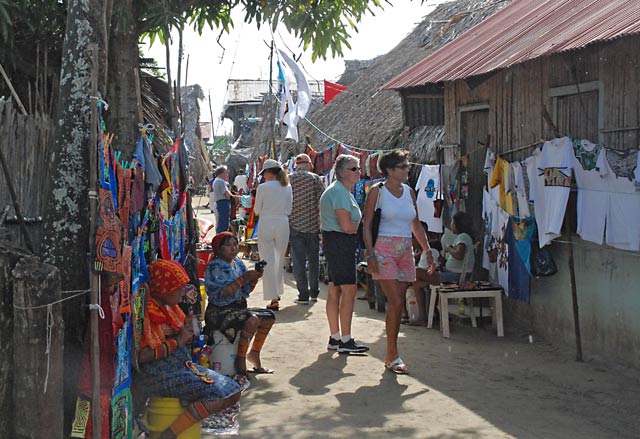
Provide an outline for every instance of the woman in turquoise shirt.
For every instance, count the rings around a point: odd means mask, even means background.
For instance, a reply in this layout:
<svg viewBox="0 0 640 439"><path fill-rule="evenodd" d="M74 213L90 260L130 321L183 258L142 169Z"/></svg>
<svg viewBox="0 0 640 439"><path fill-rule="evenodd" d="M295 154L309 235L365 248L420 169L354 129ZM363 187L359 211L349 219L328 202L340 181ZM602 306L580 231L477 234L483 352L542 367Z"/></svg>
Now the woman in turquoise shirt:
<svg viewBox="0 0 640 439"><path fill-rule="evenodd" d="M358 245L356 234L362 215L353 194L354 185L360 178L359 160L355 156L339 155L336 159L334 167L336 179L324 192L320 199L320 214L324 254L326 258L329 283L326 311L331 335L327 346L327 350L336 350L340 353L359 353L369 351L368 347L358 344L351 336L351 321L357 291L356 254Z"/></svg>

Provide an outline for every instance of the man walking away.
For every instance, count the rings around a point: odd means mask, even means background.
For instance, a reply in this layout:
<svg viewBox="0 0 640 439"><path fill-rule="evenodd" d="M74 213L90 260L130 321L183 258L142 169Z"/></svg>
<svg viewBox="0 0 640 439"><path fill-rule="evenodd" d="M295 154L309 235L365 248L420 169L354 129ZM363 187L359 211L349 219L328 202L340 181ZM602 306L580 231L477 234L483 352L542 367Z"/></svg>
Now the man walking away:
<svg viewBox="0 0 640 439"><path fill-rule="evenodd" d="M215 169L216 176L212 185L212 197L216 207L216 233L224 232L229 230L230 220L231 201L230 199L232 195L229 189L228 182L228 170L226 166L222 165Z"/></svg>
<svg viewBox="0 0 640 439"><path fill-rule="evenodd" d="M320 229L319 214L319 200L324 190L324 186L319 176L311 172L313 168L310 157L306 154L299 154L295 159L295 172L290 175L290 184L292 188L293 197L292 212L289 218L290 228L291 253L294 275L298 291L298 298L294 301L299 304L308 304L310 300L316 302L319 292L319 233ZM307 261L309 272L307 276Z"/></svg>

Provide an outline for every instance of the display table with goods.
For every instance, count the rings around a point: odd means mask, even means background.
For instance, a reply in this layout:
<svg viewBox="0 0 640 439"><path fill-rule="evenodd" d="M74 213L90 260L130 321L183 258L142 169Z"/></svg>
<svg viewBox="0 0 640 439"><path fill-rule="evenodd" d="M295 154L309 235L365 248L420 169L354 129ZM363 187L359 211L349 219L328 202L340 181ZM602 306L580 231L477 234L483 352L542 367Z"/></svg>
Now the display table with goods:
<svg viewBox="0 0 640 439"><path fill-rule="evenodd" d="M432 327L436 301L439 301L440 321L440 327L443 338L450 338L449 319L449 299L467 299L490 298L492 303L492 324L496 328L498 337L504 337L502 302L503 289L498 285L482 282L472 282L463 285L462 287L456 284L449 284L431 285L431 296L429 306L427 325L428 329ZM470 315L473 327L477 327L474 305L469 307Z"/></svg>

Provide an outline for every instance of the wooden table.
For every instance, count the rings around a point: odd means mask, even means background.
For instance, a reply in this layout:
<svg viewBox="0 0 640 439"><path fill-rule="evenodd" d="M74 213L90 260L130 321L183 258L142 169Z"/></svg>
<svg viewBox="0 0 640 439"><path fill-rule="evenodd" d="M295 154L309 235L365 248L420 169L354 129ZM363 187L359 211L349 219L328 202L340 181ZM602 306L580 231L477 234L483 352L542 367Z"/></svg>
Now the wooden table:
<svg viewBox="0 0 640 439"><path fill-rule="evenodd" d="M502 288L498 286L481 289L470 289L452 288L445 285L431 285L431 296L430 300L427 327L431 328L432 326L436 300L439 300L440 320L440 327L444 338L450 338L448 303L449 299L458 298L491 298L493 302L492 323L497 330L497 337L504 337L502 302ZM473 303L470 310L473 327L477 327Z"/></svg>

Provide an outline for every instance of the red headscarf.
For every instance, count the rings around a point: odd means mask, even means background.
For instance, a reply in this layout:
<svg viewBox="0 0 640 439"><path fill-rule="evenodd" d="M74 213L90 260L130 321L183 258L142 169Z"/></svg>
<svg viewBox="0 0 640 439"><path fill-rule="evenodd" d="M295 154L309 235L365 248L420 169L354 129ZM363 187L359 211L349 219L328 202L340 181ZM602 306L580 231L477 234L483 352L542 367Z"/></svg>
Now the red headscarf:
<svg viewBox="0 0 640 439"><path fill-rule="evenodd" d="M148 269L150 276L150 292L152 296L161 297L172 293L188 284L190 280L183 266L179 262L168 260L158 259L149 265Z"/></svg>
<svg viewBox="0 0 640 439"><path fill-rule="evenodd" d="M215 235L211 242L211 246L214 253L214 255L218 253L220 247L225 239L230 236L235 238L235 235L233 233L226 231L227 232L222 232Z"/></svg>
<svg viewBox="0 0 640 439"><path fill-rule="evenodd" d="M150 295L147 299L146 303L142 337L140 341L140 348L147 347L155 348L166 340L167 331L179 332L185 320L185 315L178 305L169 306L155 299L175 292L189 283L189 278L183 266L175 261L158 259L147 267L151 278L149 284Z"/></svg>

